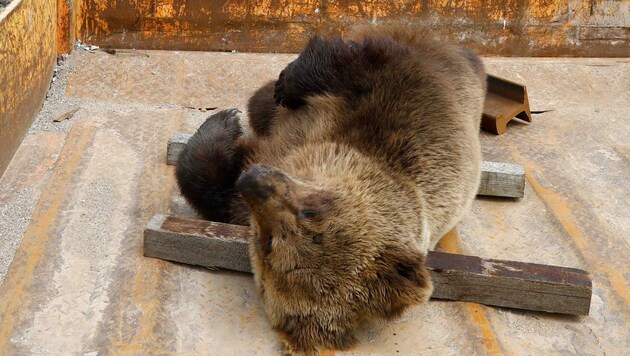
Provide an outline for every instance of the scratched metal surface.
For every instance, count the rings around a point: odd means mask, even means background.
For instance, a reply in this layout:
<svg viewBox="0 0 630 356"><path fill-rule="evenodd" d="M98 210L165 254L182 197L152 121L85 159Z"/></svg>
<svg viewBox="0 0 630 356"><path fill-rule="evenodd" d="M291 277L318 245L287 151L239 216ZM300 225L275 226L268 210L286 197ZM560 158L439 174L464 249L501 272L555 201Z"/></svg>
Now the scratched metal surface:
<svg viewBox="0 0 630 356"><path fill-rule="evenodd" d="M142 229L153 213L192 214L176 191L172 167L166 165L166 142L173 131L192 131L207 114L184 107L243 107L254 87L274 77L293 56L186 52L147 52L149 56L91 54L82 56L70 79L66 96L97 103L100 111L81 117L69 133L51 174L26 177L26 184L45 185L24 238L0 291L0 350L5 354L49 354L98 352L108 354L279 354L280 346L265 317L249 275L207 270L142 257ZM572 317L488 307L470 303L432 301L408 311L399 321L367 324L359 332L361 342L355 349L337 354L604 354L621 354L630 348L630 261L630 195L630 62L620 59L486 59L488 71L527 84L533 110L553 110L536 116L532 125L511 124L506 135L498 137L482 133L484 159L523 163L527 172L526 197L520 200L478 199L460 229L460 233L447 236L440 245L441 250L498 258L583 268L593 273L594 291L591 316ZM14 166L27 172L35 162Z"/></svg>

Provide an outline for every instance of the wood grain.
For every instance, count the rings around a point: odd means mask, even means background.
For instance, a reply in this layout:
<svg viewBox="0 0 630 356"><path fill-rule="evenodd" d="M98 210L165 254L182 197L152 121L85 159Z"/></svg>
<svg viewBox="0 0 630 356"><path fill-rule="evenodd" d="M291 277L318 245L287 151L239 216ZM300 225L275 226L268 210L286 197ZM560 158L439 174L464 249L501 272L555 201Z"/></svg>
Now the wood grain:
<svg viewBox="0 0 630 356"><path fill-rule="evenodd" d="M516 164L494 162L484 161L482 165L481 181L478 193L478 195L501 197L506 197L519 198L524 196L525 176L525 172L523 166ZM176 166L179 155L186 145L192 134L174 133L169 140L167 150L167 164Z"/></svg>
<svg viewBox="0 0 630 356"><path fill-rule="evenodd" d="M144 256L154 257L177 262L208 267L215 267L250 273L251 267L248 253L248 243L246 238L248 231L247 227L197 220L186 219L156 215L151 219L144 233Z"/></svg>
<svg viewBox="0 0 630 356"><path fill-rule="evenodd" d="M176 133L170 137L168 142L167 153L167 165L176 165L179 155L186 145L188 141L192 136L192 134Z"/></svg>
<svg viewBox="0 0 630 356"><path fill-rule="evenodd" d="M518 164L503 163L495 162L483 161L480 185L477 194L485 196L520 198L524 196L525 178L525 172L524 167Z"/></svg>
<svg viewBox="0 0 630 356"><path fill-rule="evenodd" d="M592 290L591 280L588 273L578 269L510 261L497 260L431 251L428 255L427 263L434 285L433 298L474 302L495 306L578 315L589 315ZM149 222L144 235L144 255L187 264L216 268L222 268L251 273L251 268L248 253L248 227L168 216L157 215Z"/></svg>

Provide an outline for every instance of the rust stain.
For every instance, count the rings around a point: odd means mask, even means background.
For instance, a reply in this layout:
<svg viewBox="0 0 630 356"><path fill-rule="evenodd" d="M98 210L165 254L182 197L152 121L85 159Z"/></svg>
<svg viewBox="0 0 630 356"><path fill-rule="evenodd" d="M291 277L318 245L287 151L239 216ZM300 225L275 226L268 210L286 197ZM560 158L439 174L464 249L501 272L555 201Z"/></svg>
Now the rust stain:
<svg viewBox="0 0 630 356"><path fill-rule="evenodd" d="M472 317L479 329L481 333L484 345L490 355L503 355L504 353L500 347L493 330L491 324L480 304L464 302L466 308Z"/></svg>
<svg viewBox="0 0 630 356"><path fill-rule="evenodd" d="M83 12L83 8L86 2L82 0L73 0L72 13L73 24L70 30L71 35L73 39L77 39L79 34L81 34L82 24L80 20L82 17ZM71 46L70 51L72 48L73 42L70 42ZM60 54L62 53L57 53Z"/></svg>
<svg viewBox="0 0 630 356"><path fill-rule="evenodd" d="M590 267L606 275L616 294L625 302L626 306L630 306L630 286L623 276L623 271L607 267L600 260L596 255L591 252L593 248L579 228L566 199L556 192L542 186L531 173L531 168L525 163L526 171L526 177L528 181L550 209L555 217L573 241L584 257L588 260Z"/></svg>
<svg viewBox="0 0 630 356"><path fill-rule="evenodd" d="M81 32L82 24L77 20L81 18L82 8L84 1L82 0L56 0L57 8L57 54L69 53L72 52L74 44L77 38L77 34Z"/></svg>
<svg viewBox="0 0 630 356"><path fill-rule="evenodd" d="M559 194L548 188L544 187L533 177L531 167L526 166L526 177L535 190L543 199L551 209L557 219L581 251L585 251L590 248L589 244L585 237L577 226L575 219L572 214L570 208L566 199Z"/></svg>
<svg viewBox="0 0 630 356"><path fill-rule="evenodd" d="M71 24L69 10L66 0L57 0L57 53L67 53L71 52L71 47L70 43L74 42L70 38L71 28Z"/></svg>
<svg viewBox="0 0 630 356"><path fill-rule="evenodd" d="M478 329L483 341L483 344L490 355L500 355L504 354L492 327L491 323L488 318L482 306L475 303L463 302L464 307L471 317ZM439 250L450 253L463 253L462 248L459 242L459 233L457 228L454 228L441 239L438 245Z"/></svg>
<svg viewBox="0 0 630 356"><path fill-rule="evenodd" d="M446 234L439 242L438 247L439 250L450 253L461 253L461 247L459 241L459 232L457 228L454 228Z"/></svg>
<svg viewBox="0 0 630 356"><path fill-rule="evenodd" d="M51 227L55 226L54 221L58 218L61 206L68 195L69 184L80 164L82 155L92 141L95 131L93 127L80 130L72 129L69 134L66 143L60 156L60 160L55 166L57 170L44 191L33 214L32 223L27 230L0 290L0 308L1 312L0 331L0 350L7 350L11 336L20 321L20 317L29 305L29 299L27 291L33 281L34 273L41 261L47 241L52 232Z"/></svg>
<svg viewBox="0 0 630 356"><path fill-rule="evenodd" d="M65 138L65 133L59 132L44 132L25 138L15 155L12 162L23 169L13 170L13 172L23 172L19 175L13 175L9 173L3 177L3 186L12 190L10 194L17 194L25 189L33 189L33 183L36 182L35 186L43 189L46 182L51 173L50 168L54 166L58 158L58 153L62 149ZM3 200L2 191L0 188L0 201L8 202L10 200ZM32 155L31 152L38 152Z"/></svg>
<svg viewBox="0 0 630 356"><path fill-rule="evenodd" d="M176 12L173 6L173 2L171 1L166 1L162 2L158 2L155 6L154 17L157 18L171 18L175 17L176 13ZM181 6L185 7L185 4Z"/></svg>
<svg viewBox="0 0 630 356"><path fill-rule="evenodd" d="M627 305L630 305L630 287L625 279L623 274L620 271L608 269L608 275L610 282L614 289L617 294L624 300Z"/></svg>
<svg viewBox="0 0 630 356"><path fill-rule="evenodd" d="M168 268L168 264L161 260L151 264L140 261L137 272L131 281L131 304L139 308L142 312L142 316L139 321L139 326L131 341L130 345L144 345L144 351L152 350L153 345L160 345L160 336L154 332L164 315L160 314L163 301L160 297L163 288L160 276L164 268ZM148 221L151 211L168 211L169 197L172 196L175 188L175 178L172 168L163 163L156 166L148 166L145 170L140 188L143 203L142 211L147 212L144 220ZM155 189L156 185L163 189ZM164 140L157 141L160 145ZM177 126L182 126L180 121ZM142 236L141 232L138 236Z"/></svg>
<svg viewBox="0 0 630 356"><path fill-rule="evenodd" d="M126 279L118 293L117 305L124 310L116 312L115 328L120 332L114 333L108 329L103 331L103 341L111 353L131 352L138 350L150 354L176 353L172 342L166 340L172 339L169 327L168 313L165 308L166 297L170 292L167 278L169 263L158 260L138 258L142 253L142 232L146 224L155 212L168 212L171 197L176 186L173 168L165 164L164 142L168 140L170 133L182 128L182 115L177 114L167 123L153 123L156 127L146 127L145 131L136 133L138 140L150 140L145 153L149 158L139 181L137 210L140 214L135 217L136 223L129 235L129 244L133 247L134 255L120 262L128 265L126 268L135 271L134 275ZM124 314L130 311L139 313L134 322L130 322ZM179 79L183 78L183 64L180 69Z"/></svg>
<svg viewBox="0 0 630 356"><path fill-rule="evenodd" d="M528 4L528 9L531 17L536 19L538 22L545 23L544 21L550 21L559 20L559 17L568 6L568 0L540 0L536 1L533 1Z"/></svg>
<svg viewBox="0 0 630 356"><path fill-rule="evenodd" d="M572 211L570 204L566 198L549 188L544 187L537 181L532 172L533 172L541 167L522 157L516 148L510 144L510 149L516 160L524 165L526 178L534 189L551 211L553 215L567 233L588 263L591 268L605 275L608 279L614 291L626 305L626 310L630 305L630 285L625 279L623 275L624 271L609 267L602 262L601 258L592 252L593 248L584 234L580 229ZM626 311L625 315L630 316Z"/></svg>
<svg viewBox="0 0 630 356"><path fill-rule="evenodd" d="M119 344L115 345L118 352L129 352L134 351L138 352L143 351L147 351L142 345L136 344Z"/></svg>

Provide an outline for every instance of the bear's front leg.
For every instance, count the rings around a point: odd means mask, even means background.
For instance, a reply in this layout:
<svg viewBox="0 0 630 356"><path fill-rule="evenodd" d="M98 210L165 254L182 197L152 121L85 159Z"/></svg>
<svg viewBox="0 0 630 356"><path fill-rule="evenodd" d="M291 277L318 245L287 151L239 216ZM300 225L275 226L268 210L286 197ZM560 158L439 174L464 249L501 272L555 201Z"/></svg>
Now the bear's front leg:
<svg viewBox="0 0 630 356"><path fill-rule="evenodd" d="M222 222L230 222L230 204L235 195L234 185L242 168L245 154L245 147L239 139L242 134L237 108L221 111L209 117L192 137L179 156L176 171L177 180L181 191L186 199L204 219Z"/></svg>

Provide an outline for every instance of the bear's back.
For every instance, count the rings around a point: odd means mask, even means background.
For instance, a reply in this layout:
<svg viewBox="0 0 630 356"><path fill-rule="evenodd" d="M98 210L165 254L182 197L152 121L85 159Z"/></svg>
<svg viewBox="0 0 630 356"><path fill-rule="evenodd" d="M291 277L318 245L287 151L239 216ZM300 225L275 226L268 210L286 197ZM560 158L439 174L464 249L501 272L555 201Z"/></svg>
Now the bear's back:
<svg viewBox="0 0 630 356"><path fill-rule="evenodd" d="M260 152L255 161L283 167L283 157L291 154L295 147L321 142L333 142L350 147L371 158L375 163L374 168L387 175L413 182L419 189L427 205L427 217L431 232L431 246L447 232L468 208L478 186L480 170L480 151L478 137L479 124L485 91L485 74L477 59L468 52L435 40L429 32L404 25L361 27L350 36L356 40L372 36L388 36L388 41L376 41L377 45L400 46L404 49L377 66L358 71L363 75L360 79L372 88L369 93L350 101L340 96L324 94L307 98L307 105L297 110L281 108L278 114L280 118L269 137L260 145Z"/></svg>

